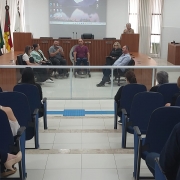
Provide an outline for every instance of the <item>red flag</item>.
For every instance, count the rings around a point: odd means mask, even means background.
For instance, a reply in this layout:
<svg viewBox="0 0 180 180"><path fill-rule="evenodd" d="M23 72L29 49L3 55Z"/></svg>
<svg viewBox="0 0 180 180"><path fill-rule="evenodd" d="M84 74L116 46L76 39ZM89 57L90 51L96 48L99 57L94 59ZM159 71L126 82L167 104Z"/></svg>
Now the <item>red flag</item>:
<svg viewBox="0 0 180 180"><path fill-rule="evenodd" d="M10 24L9 10L9 6L7 4L5 7L6 10L5 19L4 34L5 45L7 50L10 51L11 51L11 49L13 46L11 37Z"/></svg>

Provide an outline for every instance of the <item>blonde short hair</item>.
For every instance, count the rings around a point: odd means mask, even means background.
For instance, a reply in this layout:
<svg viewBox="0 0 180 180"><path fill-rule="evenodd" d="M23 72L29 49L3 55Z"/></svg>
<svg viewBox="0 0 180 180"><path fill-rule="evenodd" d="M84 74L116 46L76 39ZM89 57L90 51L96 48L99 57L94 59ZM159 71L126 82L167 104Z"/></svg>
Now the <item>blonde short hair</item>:
<svg viewBox="0 0 180 180"><path fill-rule="evenodd" d="M113 48L116 44L118 47L119 48L121 48L121 46L119 42L115 42L113 45Z"/></svg>

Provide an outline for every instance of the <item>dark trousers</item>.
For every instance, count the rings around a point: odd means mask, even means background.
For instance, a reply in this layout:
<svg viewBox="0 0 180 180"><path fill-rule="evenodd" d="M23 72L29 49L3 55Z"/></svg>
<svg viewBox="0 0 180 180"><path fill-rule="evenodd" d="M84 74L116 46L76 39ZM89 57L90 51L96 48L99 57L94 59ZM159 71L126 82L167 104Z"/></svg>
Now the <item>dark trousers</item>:
<svg viewBox="0 0 180 180"><path fill-rule="evenodd" d="M116 60L117 59L113 59L110 57L106 57L106 65L113 65Z"/></svg>
<svg viewBox="0 0 180 180"><path fill-rule="evenodd" d="M51 58L51 61L53 65L58 65L61 66L59 65L66 66L67 64L67 63L65 59L61 58ZM67 73L67 70L65 69L58 69L58 73L60 74L65 73Z"/></svg>
<svg viewBox="0 0 180 180"><path fill-rule="evenodd" d="M34 68L33 70L37 79L38 82L42 82L46 81L49 77L49 75L47 69L42 68L44 69L40 68L42 69Z"/></svg>
<svg viewBox="0 0 180 180"><path fill-rule="evenodd" d="M165 173L166 176L168 180L179 180L180 178L180 123L178 123L173 129L167 141L160 154L159 162L162 169ZM154 176L155 172L155 160L154 162L155 157L159 157L159 154L155 153L149 153L146 158L146 163L148 167L153 174Z"/></svg>
<svg viewBox="0 0 180 180"><path fill-rule="evenodd" d="M77 57L76 62L77 60L76 65L81 65L81 62L84 66L88 65L88 59L86 58L78 58Z"/></svg>

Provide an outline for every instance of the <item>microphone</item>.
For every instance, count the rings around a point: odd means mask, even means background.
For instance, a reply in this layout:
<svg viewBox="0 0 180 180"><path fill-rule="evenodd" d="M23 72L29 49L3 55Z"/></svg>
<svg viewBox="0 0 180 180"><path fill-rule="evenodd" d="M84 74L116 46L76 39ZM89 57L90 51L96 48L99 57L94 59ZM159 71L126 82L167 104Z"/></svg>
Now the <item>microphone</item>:
<svg viewBox="0 0 180 180"><path fill-rule="evenodd" d="M73 33L73 40L74 38L74 31Z"/></svg>
<svg viewBox="0 0 180 180"><path fill-rule="evenodd" d="M77 38L77 31L76 33L76 40Z"/></svg>

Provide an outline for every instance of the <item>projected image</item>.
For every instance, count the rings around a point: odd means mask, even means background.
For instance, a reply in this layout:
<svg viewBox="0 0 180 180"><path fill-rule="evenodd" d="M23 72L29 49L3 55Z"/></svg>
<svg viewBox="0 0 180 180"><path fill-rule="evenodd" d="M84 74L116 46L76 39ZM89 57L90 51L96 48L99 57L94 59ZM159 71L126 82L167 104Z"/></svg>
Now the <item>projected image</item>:
<svg viewBox="0 0 180 180"><path fill-rule="evenodd" d="M106 0L50 0L49 2L50 20L50 24L68 24L87 25L106 25Z"/></svg>

